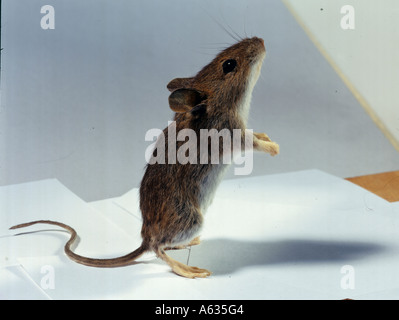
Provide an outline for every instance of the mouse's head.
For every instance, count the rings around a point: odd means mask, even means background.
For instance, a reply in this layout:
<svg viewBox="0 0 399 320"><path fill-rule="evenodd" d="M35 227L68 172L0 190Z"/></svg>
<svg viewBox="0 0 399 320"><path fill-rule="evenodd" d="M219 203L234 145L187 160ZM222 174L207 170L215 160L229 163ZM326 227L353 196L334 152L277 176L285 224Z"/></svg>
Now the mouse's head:
<svg viewBox="0 0 399 320"><path fill-rule="evenodd" d="M224 112L231 111L241 113L245 118L249 104L253 88L259 76L262 63L266 53L264 42L261 38L254 37L244 39L221 52L195 76L190 78L177 78L173 80L168 84L167 88L172 92L169 98L169 103L172 110L178 113L199 113L204 112L205 107L208 112L212 110Z"/></svg>

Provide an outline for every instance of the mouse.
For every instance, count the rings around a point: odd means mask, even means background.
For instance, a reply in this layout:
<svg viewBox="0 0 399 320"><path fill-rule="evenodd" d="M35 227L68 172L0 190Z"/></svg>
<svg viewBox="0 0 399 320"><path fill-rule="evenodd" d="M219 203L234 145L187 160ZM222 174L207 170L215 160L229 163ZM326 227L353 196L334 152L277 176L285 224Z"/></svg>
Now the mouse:
<svg viewBox="0 0 399 320"><path fill-rule="evenodd" d="M167 254L168 250L185 248L189 246L201 244L200 235L204 222L205 214L213 199L217 188L230 164L226 163L212 163L208 161L194 161L190 163L181 163L172 160L167 154L165 163L147 162L139 190L140 208L142 216L141 245L130 253L116 258L102 259L86 257L76 254L71 248L78 238L76 231L70 226L57 221L41 220L20 224L9 229L18 229L41 223L59 226L71 234L64 248L65 253L71 260L87 266L103 268L120 267L134 264L139 257L146 252L153 251L158 257L168 264L175 274L188 278L204 278L212 275L210 270L187 265L174 259ZM170 109L174 112L173 122L177 133L184 129L189 129L199 135L202 129L215 129L219 132L224 130L231 133L239 128L242 133L240 139L242 147L248 149L248 138L251 142L250 151L260 151L274 156L279 153L279 145L271 140L267 134L251 132L248 137L247 124L253 89L259 77L266 52L264 40L258 37L242 39L223 50L194 76L185 78L175 78L168 83L167 88L170 92L168 99ZM155 141L168 147L168 127L163 130L164 139ZM176 142L176 150L184 144L184 140ZM219 157L223 156L223 149L219 147ZM156 148L151 157L156 157Z"/></svg>

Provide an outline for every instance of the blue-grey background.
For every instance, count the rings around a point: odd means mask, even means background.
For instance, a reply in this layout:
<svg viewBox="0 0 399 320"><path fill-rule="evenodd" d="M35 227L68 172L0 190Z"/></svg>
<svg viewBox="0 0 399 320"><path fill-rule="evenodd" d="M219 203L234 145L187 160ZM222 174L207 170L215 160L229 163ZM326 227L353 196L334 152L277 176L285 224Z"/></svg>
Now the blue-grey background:
<svg viewBox="0 0 399 320"><path fill-rule="evenodd" d="M235 42L221 26L242 36L258 36L264 38L268 54L262 70L262 75L254 91L249 127L258 132L265 132L280 145L281 154L275 158L261 154L255 154L253 175L267 174L312 168L316 168L344 177L398 169L398 153L389 143L302 30L281 2L276 0L229 0L221 1L197 0L2 0L1 23L2 49L0 124L0 186L48 178L56 178L85 200L89 201L118 196L139 184L145 164L144 153L150 143L144 140L145 132L152 128L164 128L173 115L167 104L168 93L165 85L175 77L193 76L221 50ZM40 10L43 5L52 5L55 10L55 30L44 30L39 26L42 15ZM234 178L231 170L227 178Z"/></svg>

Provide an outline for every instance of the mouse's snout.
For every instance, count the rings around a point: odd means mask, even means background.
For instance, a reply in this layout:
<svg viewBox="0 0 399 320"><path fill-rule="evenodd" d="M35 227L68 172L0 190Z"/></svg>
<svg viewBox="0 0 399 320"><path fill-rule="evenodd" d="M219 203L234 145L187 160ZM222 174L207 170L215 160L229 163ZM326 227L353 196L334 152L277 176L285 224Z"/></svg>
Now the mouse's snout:
<svg viewBox="0 0 399 320"><path fill-rule="evenodd" d="M259 55L264 55L266 51L265 45L263 39L258 37L254 37L249 39L249 44L247 48L248 51L247 51L251 56L256 57Z"/></svg>
<svg viewBox="0 0 399 320"><path fill-rule="evenodd" d="M255 45L265 48L264 40L262 38L256 37L254 37L250 39L251 43L254 45Z"/></svg>
<svg viewBox="0 0 399 320"><path fill-rule="evenodd" d="M261 42L259 43L263 46L266 46L264 44L264 40L261 38L255 37L255 40L259 42Z"/></svg>

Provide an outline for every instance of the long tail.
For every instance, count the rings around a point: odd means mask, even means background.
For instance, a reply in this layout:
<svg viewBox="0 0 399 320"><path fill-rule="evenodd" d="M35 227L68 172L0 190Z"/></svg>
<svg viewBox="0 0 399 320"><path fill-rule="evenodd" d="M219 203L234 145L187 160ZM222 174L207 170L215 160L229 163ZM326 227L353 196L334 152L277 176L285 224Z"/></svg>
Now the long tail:
<svg viewBox="0 0 399 320"><path fill-rule="evenodd" d="M67 230L71 235L70 239L65 245L64 250L67 256L72 260L76 262L87 266L103 268L119 267L128 265L141 256L144 252L148 251L147 247L142 244L139 248L132 252L124 256L108 259L102 259L90 258L78 255L71 250L71 247L77 238L77 234L75 230L71 227L65 224L59 222L47 220L40 220L27 223L16 225L9 229L17 229L21 228L28 227L35 224L46 224L55 225L63 228Z"/></svg>

